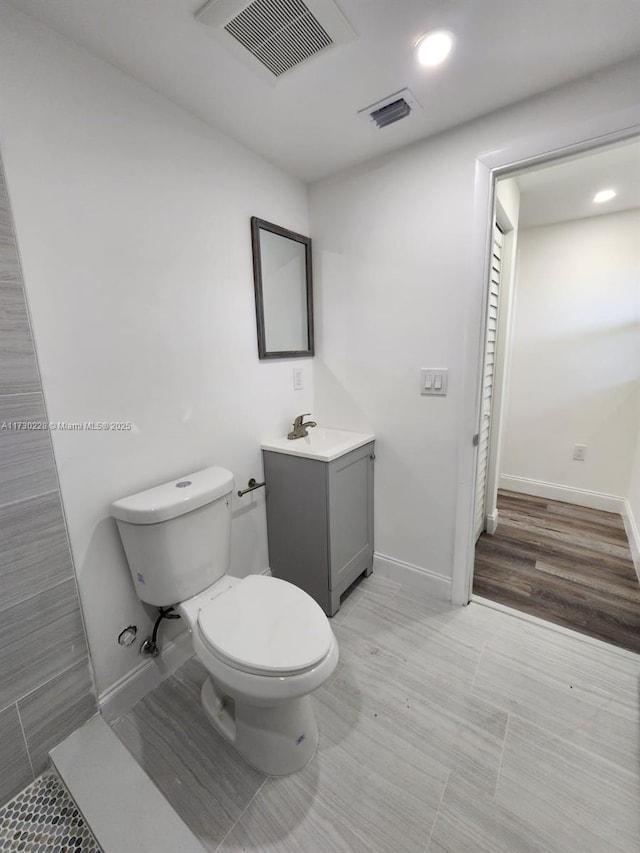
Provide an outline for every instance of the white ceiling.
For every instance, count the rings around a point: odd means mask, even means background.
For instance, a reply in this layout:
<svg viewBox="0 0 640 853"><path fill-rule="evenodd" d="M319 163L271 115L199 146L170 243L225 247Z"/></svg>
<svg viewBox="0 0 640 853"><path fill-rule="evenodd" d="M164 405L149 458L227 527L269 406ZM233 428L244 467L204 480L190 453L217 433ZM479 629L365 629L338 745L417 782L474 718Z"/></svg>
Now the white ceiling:
<svg viewBox="0 0 640 853"><path fill-rule="evenodd" d="M193 18L203 0L11 0L11 4L63 33L295 175L311 181L640 53L640 7L637 0L337 0L358 36L354 42L324 51L274 83L267 82L212 36L210 29ZM359 110L408 85L424 108L400 122L379 131L356 116ZM452 30L456 37L456 49L444 66L429 70L416 66L412 46L423 32L442 27Z"/></svg>
<svg viewBox="0 0 640 853"><path fill-rule="evenodd" d="M640 207L640 141L629 142L604 148L591 153L565 159L557 164L537 168L518 175L517 180L520 190L520 227L530 227L606 214ZM594 193L604 189L614 189L617 196L607 203L593 204Z"/></svg>

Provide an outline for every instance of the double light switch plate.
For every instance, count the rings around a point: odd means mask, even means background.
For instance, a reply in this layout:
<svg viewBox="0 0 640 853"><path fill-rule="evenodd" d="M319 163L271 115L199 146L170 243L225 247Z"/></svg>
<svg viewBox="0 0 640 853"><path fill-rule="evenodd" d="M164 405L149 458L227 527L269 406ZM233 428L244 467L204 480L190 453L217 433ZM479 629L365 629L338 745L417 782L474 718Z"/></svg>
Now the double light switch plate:
<svg viewBox="0 0 640 853"><path fill-rule="evenodd" d="M425 395L446 396L447 392L448 378L448 369L421 369L421 394Z"/></svg>

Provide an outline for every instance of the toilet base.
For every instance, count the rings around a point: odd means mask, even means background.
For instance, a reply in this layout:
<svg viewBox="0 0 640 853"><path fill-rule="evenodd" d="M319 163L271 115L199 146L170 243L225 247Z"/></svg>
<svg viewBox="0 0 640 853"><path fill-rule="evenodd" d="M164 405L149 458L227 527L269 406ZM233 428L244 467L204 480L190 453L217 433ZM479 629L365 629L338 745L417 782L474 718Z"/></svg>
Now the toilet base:
<svg viewBox="0 0 640 853"><path fill-rule="evenodd" d="M217 731L229 742L252 767L268 775L280 776L287 775L303 768L313 758L318 744L318 729L309 695L288 699L269 707L255 707L223 695L208 676L201 688L201 703L207 717Z"/></svg>

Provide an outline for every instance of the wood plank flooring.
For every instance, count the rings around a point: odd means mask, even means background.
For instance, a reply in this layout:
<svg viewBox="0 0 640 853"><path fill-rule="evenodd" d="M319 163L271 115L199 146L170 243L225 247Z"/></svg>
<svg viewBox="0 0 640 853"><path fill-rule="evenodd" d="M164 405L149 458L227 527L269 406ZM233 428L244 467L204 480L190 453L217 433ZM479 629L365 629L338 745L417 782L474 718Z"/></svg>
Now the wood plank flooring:
<svg viewBox="0 0 640 853"><path fill-rule="evenodd" d="M616 514L500 490L498 497L499 522L495 535L481 534L476 547L473 590L476 594L633 651L640 652L640 590L621 516Z"/></svg>

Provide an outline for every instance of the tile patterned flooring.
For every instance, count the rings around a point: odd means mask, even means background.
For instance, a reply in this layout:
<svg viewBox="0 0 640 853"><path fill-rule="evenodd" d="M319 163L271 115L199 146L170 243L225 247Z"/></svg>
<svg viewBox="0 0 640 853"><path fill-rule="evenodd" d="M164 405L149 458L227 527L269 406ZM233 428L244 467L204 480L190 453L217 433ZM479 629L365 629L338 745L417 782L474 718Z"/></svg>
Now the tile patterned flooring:
<svg viewBox="0 0 640 853"><path fill-rule="evenodd" d="M50 772L38 778L11 801L0 809L0 852L5 853L80 853L103 853L75 804L57 776Z"/></svg>
<svg viewBox="0 0 640 853"><path fill-rule="evenodd" d="M636 853L640 848L640 657L540 626L478 604L458 608L421 598L374 574L355 588L331 623L340 643L341 660L331 679L313 696L321 734L318 753L306 769L286 778L265 777L248 767L208 724L200 708L198 692L205 670L193 659L113 725L114 730L209 851L277 853L527 853L532 850L553 853Z"/></svg>
<svg viewBox="0 0 640 853"><path fill-rule="evenodd" d="M495 535L481 534L476 546L473 591L478 595L633 651L640 654L640 588L622 518L619 514L597 510L501 490L498 494L499 523Z"/></svg>

